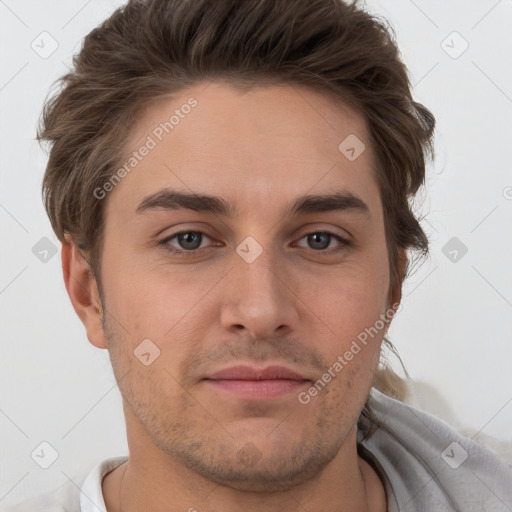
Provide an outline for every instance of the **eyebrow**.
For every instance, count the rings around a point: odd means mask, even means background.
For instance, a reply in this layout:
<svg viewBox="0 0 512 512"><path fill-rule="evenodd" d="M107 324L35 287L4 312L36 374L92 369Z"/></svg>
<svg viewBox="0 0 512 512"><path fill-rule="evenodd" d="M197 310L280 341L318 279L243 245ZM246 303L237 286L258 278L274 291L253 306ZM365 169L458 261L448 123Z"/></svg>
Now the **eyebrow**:
<svg viewBox="0 0 512 512"><path fill-rule="evenodd" d="M149 210L161 209L168 210L186 209L229 217L234 217L238 215L239 211L236 205L230 203L221 197L209 195L176 191L166 188L145 197L136 209L136 214L141 214ZM342 190L336 193L324 195L307 195L298 198L281 212L282 217L304 214L334 211L347 211L363 215L371 220L370 208L364 201L353 193L347 190Z"/></svg>

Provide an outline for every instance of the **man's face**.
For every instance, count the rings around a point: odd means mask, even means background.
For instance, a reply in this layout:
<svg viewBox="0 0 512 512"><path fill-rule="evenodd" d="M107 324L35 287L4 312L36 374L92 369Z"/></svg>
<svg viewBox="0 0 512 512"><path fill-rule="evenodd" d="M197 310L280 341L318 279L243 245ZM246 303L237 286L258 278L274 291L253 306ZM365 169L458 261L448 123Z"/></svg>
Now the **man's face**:
<svg viewBox="0 0 512 512"><path fill-rule="evenodd" d="M362 117L326 96L302 88L286 86L254 89L246 94L216 83L197 85L148 108L134 128L127 155L144 145L153 146L108 195L102 261L106 338L119 387L123 396L131 450L151 445L178 463L214 481L246 490L298 483L313 476L336 456L346 437L352 432L372 384L384 330L354 347L354 340L386 313L389 278L382 205L374 175L374 158ZM145 199L163 190L217 196L234 210L230 214L165 207L165 197L155 206ZM324 196L338 193L356 195L369 208L303 208L294 213L288 210L301 196ZM256 382L236 372L215 380L216 372L243 365L258 370L277 365L293 370L302 380L271 378ZM354 161L350 149L337 147L354 133L367 147ZM178 109L180 118L169 132L156 129ZM194 107L179 109L192 97L198 102ZM324 377L324 385L311 390L317 380Z"/></svg>

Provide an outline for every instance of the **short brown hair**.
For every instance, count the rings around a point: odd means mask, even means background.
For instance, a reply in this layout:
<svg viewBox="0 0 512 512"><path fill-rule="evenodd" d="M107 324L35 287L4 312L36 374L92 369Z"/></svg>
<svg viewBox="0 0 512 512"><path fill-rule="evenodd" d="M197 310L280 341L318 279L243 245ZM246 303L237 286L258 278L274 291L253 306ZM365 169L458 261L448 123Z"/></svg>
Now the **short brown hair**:
<svg viewBox="0 0 512 512"><path fill-rule="evenodd" d="M203 80L219 80L235 86L248 88L274 84L298 85L329 94L350 105L364 117L377 161L376 174L382 201L390 272L389 300L402 285L398 259L400 249L414 249L424 256L428 255L428 240L408 202L424 182L426 157L433 154L434 117L428 109L413 100L407 71L395 42L394 31L388 24L358 7L356 0L350 3L336 0L129 0L125 6L116 10L110 17L86 36L81 51L74 56L73 69L59 80L59 91L46 101L37 135L38 141L47 141L51 147L43 185L44 204L54 230L61 243L66 243L65 234L69 234L89 261L101 292L100 271L105 202L96 198L93 191L111 178L123 160L123 146L137 117L151 103Z"/></svg>

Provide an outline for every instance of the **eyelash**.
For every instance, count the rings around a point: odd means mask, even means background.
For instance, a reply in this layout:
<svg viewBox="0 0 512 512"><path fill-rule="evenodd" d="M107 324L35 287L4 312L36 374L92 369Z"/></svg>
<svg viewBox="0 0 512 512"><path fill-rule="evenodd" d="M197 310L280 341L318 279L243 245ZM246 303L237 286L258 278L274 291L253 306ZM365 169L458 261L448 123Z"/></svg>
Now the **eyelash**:
<svg viewBox="0 0 512 512"><path fill-rule="evenodd" d="M199 251L206 248L199 249L183 250L169 247L168 243L175 238L182 234L193 233L203 235L209 238L213 238L203 231L186 229L186 230L179 231L167 237L159 243L168 252L175 255L196 256ZM334 248L319 250L310 249L314 252L321 255L327 255L345 250L351 246L351 242L330 231L314 231L305 234L298 240L300 240L312 234L321 234L328 235L336 239L342 246L338 248Z"/></svg>

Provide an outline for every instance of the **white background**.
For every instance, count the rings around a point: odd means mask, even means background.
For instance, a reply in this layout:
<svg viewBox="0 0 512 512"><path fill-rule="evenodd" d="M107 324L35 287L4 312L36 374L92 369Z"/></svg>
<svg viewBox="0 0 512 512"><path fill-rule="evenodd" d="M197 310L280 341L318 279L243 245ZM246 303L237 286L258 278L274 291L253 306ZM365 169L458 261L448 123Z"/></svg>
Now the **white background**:
<svg viewBox="0 0 512 512"><path fill-rule="evenodd" d="M385 16L396 30L398 44L409 69L416 99L426 105L437 117L436 162L428 168L427 188L416 203L418 213L426 216L422 224L431 242L431 258L416 269L403 288L402 311L395 318L389 333L413 379L442 394L444 402L427 402L423 405L476 432L511 442L512 410L512 177L510 155L512 129L511 0L388 0L367 2L368 9ZM110 0L0 0L1 65L0 70L0 218L1 232L0 299L1 315L0 402L0 506L6 506L59 485L101 459L126 453L127 448L120 396L111 371L107 353L91 346L65 292L60 266L60 247L42 207L40 189L46 158L34 140L37 120L45 97L53 81L65 73L84 36L123 2ZM43 440L51 444L60 456L46 471L33 462L31 453ZM43 30L48 32L60 45L53 54L44 60L30 46ZM45 236L58 246L59 252L44 264L33 254L32 247ZM469 249L455 264L443 252L443 246L455 236ZM451 32L457 31L470 47L456 59L449 55L461 52L463 40Z"/></svg>

